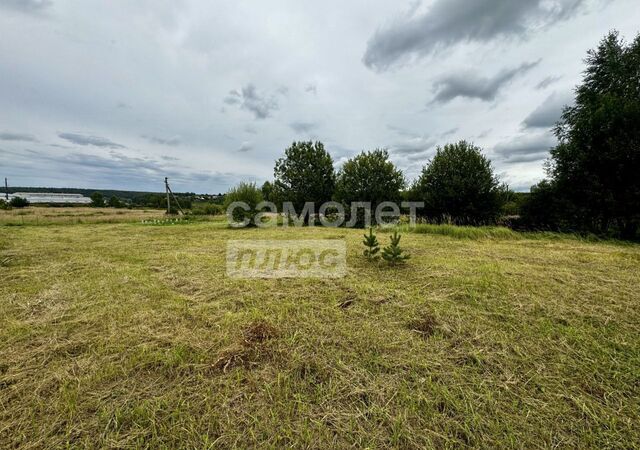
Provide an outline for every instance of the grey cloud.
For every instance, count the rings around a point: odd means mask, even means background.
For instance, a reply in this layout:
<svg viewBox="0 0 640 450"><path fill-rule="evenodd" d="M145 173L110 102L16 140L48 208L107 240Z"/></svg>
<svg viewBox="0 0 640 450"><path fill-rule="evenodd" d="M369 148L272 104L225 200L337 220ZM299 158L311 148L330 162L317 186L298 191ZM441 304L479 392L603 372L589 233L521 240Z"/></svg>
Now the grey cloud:
<svg viewBox="0 0 640 450"><path fill-rule="evenodd" d="M12 141L33 142L38 142L36 138L28 134L7 132L3 132L5 133L0 133L0 140L5 141Z"/></svg>
<svg viewBox="0 0 640 450"><path fill-rule="evenodd" d="M441 49L465 42L487 42L497 38L526 37L533 31L570 17L586 2L583 0L436 0L427 12L420 15L412 12L397 19L386 27L377 30L369 40L363 61L366 66L377 71L385 70L393 65L410 59L423 57Z"/></svg>
<svg viewBox="0 0 640 450"><path fill-rule="evenodd" d="M485 138L494 130L490 128L481 132L481 133L476 137L480 139Z"/></svg>
<svg viewBox="0 0 640 450"><path fill-rule="evenodd" d="M37 151L31 151L28 157L18 152L7 152L7 163L11 154L10 162L19 175L23 176L35 170L48 176L48 183L57 182L63 185L68 181L68 174L57 178L57 174L67 174L71 171L77 174L76 182L78 187L121 186L136 190L159 191L164 188L162 182L165 176L169 177L175 190L185 187L194 191L196 185L203 192L220 192L242 180L254 179L250 175L225 172L217 172L191 171L180 167L174 163L175 158L160 157L163 160L170 161L166 167L160 160L146 157L134 157L113 151L104 156L75 152L59 156L51 155ZM4 152L0 152L0 163L3 163Z"/></svg>
<svg viewBox="0 0 640 450"><path fill-rule="evenodd" d="M294 122L289 125L292 130L299 134L307 134L311 133L316 129L318 125L316 123L306 122Z"/></svg>
<svg viewBox="0 0 640 450"><path fill-rule="evenodd" d="M252 146L251 142L245 141L241 143L241 144L237 151L242 153L251 151L253 148L253 144Z"/></svg>
<svg viewBox="0 0 640 450"><path fill-rule="evenodd" d="M90 136L73 133L60 133L57 135L61 138L78 145L89 146L87 145L93 146L109 148L114 149L122 149L127 147L120 144L113 142L108 139L102 137L94 136Z"/></svg>
<svg viewBox="0 0 640 450"><path fill-rule="evenodd" d="M451 128L453 129L448 130L441 134L441 137L444 137L452 135L456 133L460 129L457 127Z"/></svg>
<svg viewBox="0 0 640 450"><path fill-rule="evenodd" d="M2 8L22 13L31 14L40 14L53 5L52 0L0 0L0 8Z"/></svg>
<svg viewBox="0 0 640 450"><path fill-rule="evenodd" d="M418 161L423 161L426 163L427 159L428 160L433 156L434 152L432 151L426 151L428 152L424 152L407 156L407 159L413 162Z"/></svg>
<svg viewBox="0 0 640 450"><path fill-rule="evenodd" d="M317 94L317 85L310 83L305 86L305 92L312 93L315 95Z"/></svg>
<svg viewBox="0 0 640 450"><path fill-rule="evenodd" d="M536 86L536 90L541 90L545 89L558 81L563 77L560 76L549 76L540 81Z"/></svg>
<svg viewBox="0 0 640 450"><path fill-rule="evenodd" d="M153 136L142 136L150 142L154 144L156 144L168 146L177 146L181 144L181 139L177 136L176 136L169 138L165 138Z"/></svg>
<svg viewBox="0 0 640 450"><path fill-rule="evenodd" d="M533 135L525 135L517 137L505 142L500 143L494 147L494 152L504 163L517 163L541 161L547 158L549 154L549 150L556 145L557 141L550 133Z"/></svg>
<svg viewBox="0 0 640 450"><path fill-rule="evenodd" d="M243 87L240 92L236 90L231 90L227 96L223 101L229 105L238 105L242 108L253 113L256 119L264 119L270 116L272 111L277 110L279 106L277 100L274 96L269 96L259 93L255 86L250 83ZM278 94L285 95L289 90L285 87L280 87L277 91Z"/></svg>
<svg viewBox="0 0 640 450"><path fill-rule="evenodd" d="M573 98L569 95L560 95L555 93L550 96L523 121L522 126L526 128L552 128L560 118L564 107L573 103Z"/></svg>
<svg viewBox="0 0 640 450"><path fill-rule="evenodd" d="M412 155L425 152L434 147L437 142L433 139L432 139L427 136L421 136L407 139L391 147L390 150L393 153L399 155Z"/></svg>
<svg viewBox="0 0 640 450"><path fill-rule="evenodd" d="M539 61L531 63L524 63L518 67L511 69L505 69L490 78L478 76L471 72L455 74L449 76L438 81L434 84L434 88L436 95L431 103L446 103L458 97L471 98L479 99L483 101L493 101L501 90L515 78L527 72L537 65Z"/></svg>

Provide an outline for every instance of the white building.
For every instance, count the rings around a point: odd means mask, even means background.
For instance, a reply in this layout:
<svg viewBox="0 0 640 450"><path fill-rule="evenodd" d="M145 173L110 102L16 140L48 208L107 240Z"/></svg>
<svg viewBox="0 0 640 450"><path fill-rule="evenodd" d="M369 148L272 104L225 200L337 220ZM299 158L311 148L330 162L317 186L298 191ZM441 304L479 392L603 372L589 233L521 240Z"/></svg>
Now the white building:
<svg viewBox="0 0 640 450"><path fill-rule="evenodd" d="M91 204L91 199L80 194L60 193L35 193L17 192L9 195L9 202L13 197L18 197L26 199L32 204ZM4 195L2 198L6 198Z"/></svg>

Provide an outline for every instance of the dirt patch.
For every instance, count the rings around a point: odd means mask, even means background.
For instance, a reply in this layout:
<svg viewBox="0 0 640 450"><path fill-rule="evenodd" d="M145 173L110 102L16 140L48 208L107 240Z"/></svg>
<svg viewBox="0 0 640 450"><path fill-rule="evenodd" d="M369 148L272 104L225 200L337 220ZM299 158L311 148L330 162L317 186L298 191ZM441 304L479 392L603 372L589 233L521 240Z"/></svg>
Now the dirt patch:
<svg viewBox="0 0 640 450"><path fill-rule="evenodd" d="M237 367L241 367L249 369L258 366L265 361L271 359L273 352L269 343L280 334L278 329L264 320L260 320L251 323L242 330L242 337L241 341L226 348L221 351L217 360L213 365L213 369L225 371Z"/></svg>
<svg viewBox="0 0 640 450"><path fill-rule="evenodd" d="M262 343L279 336L279 331L274 326L263 320L259 320L252 323L243 330L244 343L248 345Z"/></svg>
<svg viewBox="0 0 640 450"><path fill-rule="evenodd" d="M440 325L438 321L435 317L432 312L423 312L419 317L415 319L408 323L408 328L412 331L418 334L425 339L434 335L437 330L438 330Z"/></svg>

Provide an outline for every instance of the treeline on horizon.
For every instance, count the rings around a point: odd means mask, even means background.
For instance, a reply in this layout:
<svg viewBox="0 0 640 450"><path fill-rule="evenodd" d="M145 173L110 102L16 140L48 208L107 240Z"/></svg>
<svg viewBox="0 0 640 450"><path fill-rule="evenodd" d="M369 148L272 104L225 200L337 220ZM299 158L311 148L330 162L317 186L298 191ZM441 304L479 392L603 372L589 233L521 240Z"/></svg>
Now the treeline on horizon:
<svg viewBox="0 0 640 450"><path fill-rule="evenodd" d="M104 206L131 207L146 207L151 208L166 209L166 194L159 192L136 191L105 189L73 188L29 187L10 187L7 193L14 194L18 192L31 193L59 193L80 194L89 198L94 197L96 193L102 195ZM186 209L191 209L194 204L203 203L221 203L224 194L197 194L193 192L174 192L175 196L179 199L181 206ZM52 206L65 206L63 205L49 205Z"/></svg>
<svg viewBox="0 0 640 450"><path fill-rule="evenodd" d="M471 225L503 224L517 229L573 232L625 239L636 239L640 223L640 35L629 45L615 32L610 32L596 48L588 52L582 84L575 89L575 105L566 107L554 130L559 143L551 152L545 164L547 179L532 187L530 195L517 195L497 179L490 161L477 146L465 141L439 146L435 155L424 167L418 179L409 186L402 172L390 160L387 150L365 151L350 159L337 171L322 142L294 142L275 163L274 178L259 188L252 184L242 183L227 193L225 203L244 201L254 208L262 199L276 203L291 202L299 213L305 202L314 202L316 213L321 204L331 201L342 203L348 216L351 202L370 202L374 208L383 201L417 201L426 204L418 213L427 221ZM249 217L257 211L248 211Z"/></svg>

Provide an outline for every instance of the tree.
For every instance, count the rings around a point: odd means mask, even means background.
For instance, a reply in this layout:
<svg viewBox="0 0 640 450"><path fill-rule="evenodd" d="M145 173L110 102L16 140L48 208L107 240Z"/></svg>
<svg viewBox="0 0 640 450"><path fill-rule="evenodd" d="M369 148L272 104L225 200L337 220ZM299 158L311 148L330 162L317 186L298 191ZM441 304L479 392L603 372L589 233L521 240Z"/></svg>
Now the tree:
<svg viewBox="0 0 640 450"><path fill-rule="evenodd" d="M407 254L404 254L404 250L399 245L401 237L396 230L390 238L390 245L384 248L381 255L383 259L393 266L397 264L405 261L411 257Z"/></svg>
<svg viewBox="0 0 640 450"><path fill-rule="evenodd" d="M364 234L363 245L367 248L363 251L368 260L373 261L379 257L378 253L380 250L379 244L376 236L373 232L372 228L369 229L369 234Z"/></svg>
<svg viewBox="0 0 640 450"><path fill-rule="evenodd" d="M562 229L568 229L571 227L567 224L563 224L562 216L568 205L562 205L563 201L558 194L558 190L556 185L548 180L542 180L541 182L531 187L531 193L524 201L520 209L521 222L523 227L527 229L556 231Z"/></svg>
<svg viewBox="0 0 640 450"><path fill-rule="evenodd" d="M262 194L265 201L269 201L273 202L274 194L274 187L272 183L268 181L265 181L261 188Z"/></svg>
<svg viewBox="0 0 640 450"><path fill-rule="evenodd" d="M229 190L225 196L225 202L224 207L226 211L233 202L241 202L247 205L250 208L247 210L241 207L234 208L232 215L233 221L239 223L249 220L249 225L255 225L254 220L255 215L259 212L257 209L257 205L263 201L263 196L261 190L256 187L255 183L249 183L241 182L239 185Z"/></svg>
<svg viewBox="0 0 640 450"><path fill-rule="evenodd" d="M291 146L285 150L285 156L276 161L274 172L275 179L274 184L279 200L292 202L298 214L306 202L313 202L316 212L320 205L331 200L335 186L335 173L331 156L324 148L323 144L319 142L310 142L293 142Z"/></svg>
<svg viewBox="0 0 640 450"><path fill-rule="evenodd" d="M401 198L401 191L406 185L403 173L389 159L389 153L385 150L378 149L370 152L363 152L347 161L338 173L336 187L335 198L347 206L346 212L350 212L348 206L353 202L371 202L373 212L380 203L387 201L398 202Z"/></svg>
<svg viewBox="0 0 640 450"><path fill-rule="evenodd" d="M104 197L102 193L98 192L94 192L90 197L91 201L91 206L94 207L103 207L105 206Z"/></svg>
<svg viewBox="0 0 640 450"><path fill-rule="evenodd" d="M635 238L640 223L640 36L629 46L620 38L617 32L612 32L603 39L597 49L589 51L585 61L587 65L582 84L576 88L575 106L566 107L555 131L560 143L551 152L551 157L548 164L549 186L553 187L555 195L564 206L557 224L559 227L605 234L611 233L623 238ZM549 195L546 190L540 194Z"/></svg>
<svg viewBox="0 0 640 450"><path fill-rule="evenodd" d="M481 152L480 148L465 141L461 141L455 144L447 144L442 148L438 147L436 154L429 164L423 168L421 175L414 185L412 191L413 200L424 201L425 205L424 211L426 215L436 220L442 220L449 216L455 223L468 224L483 224L493 222L498 217L504 197L503 190L494 174L490 161Z"/></svg>
<svg viewBox="0 0 640 450"><path fill-rule="evenodd" d="M18 208L23 208L29 206L30 202L26 199L21 197L14 197L10 200L9 204L11 207Z"/></svg>
<svg viewBox="0 0 640 450"><path fill-rule="evenodd" d="M111 196L108 202L108 206L114 208L122 208L124 205L122 201L117 197L115 196Z"/></svg>

